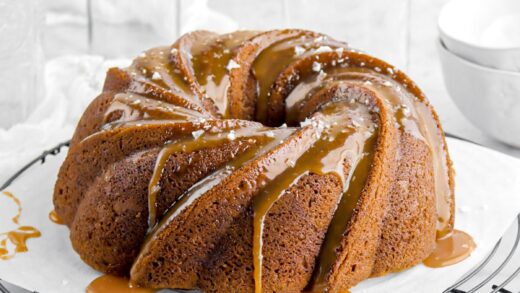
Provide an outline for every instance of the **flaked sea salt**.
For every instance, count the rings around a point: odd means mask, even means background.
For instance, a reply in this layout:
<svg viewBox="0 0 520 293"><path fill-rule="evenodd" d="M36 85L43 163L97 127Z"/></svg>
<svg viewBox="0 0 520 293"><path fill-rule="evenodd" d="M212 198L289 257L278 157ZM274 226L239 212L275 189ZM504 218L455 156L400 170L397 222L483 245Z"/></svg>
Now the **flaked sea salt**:
<svg viewBox="0 0 520 293"><path fill-rule="evenodd" d="M307 117L304 121L300 122L300 127L305 127L312 124L312 119L308 118Z"/></svg>
<svg viewBox="0 0 520 293"><path fill-rule="evenodd" d="M201 129L201 130L194 131L192 132L192 136L196 139L200 137L204 132L205 131Z"/></svg>
<svg viewBox="0 0 520 293"><path fill-rule="evenodd" d="M321 64L317 62L313 62L312 65L312 70L315 72L319 72L321 69Z"/></svg>
<svg viewBox="0 0 520 293"><path fill-rule="evenodd" d="M157 72L154 72L152 76L153 81L154 80L158 80L161 79L161 75Z"/></svg>
<svg viewBox="0 0 520 293"><path fill-rule="evenodd" d="M331 52L332 50L332 48L328 46L321 46L317 49L316 49L315 53Z"/></svg>
<svg viewBox="0 0 520 293"><path fill-rule="evenodd" d="M315 44L316 43L321 42L326 38L323 36L321 36L314 39Z"/></svg>
<svg viewBox="0 0 520 293"><path fill-rule="evenodd" d="M299 46L295 46L294 49L296 56L298 56L302 54L306 51L303 47Z"/></svg>
<svg viewBox="0 0 520 293"><path fill-rule="evenodd" d="M228 133L227 138L230 140L235 140L236 138L236 134L234 130L232 130Z"/></svg>
<svg viewBox="0 0 520 293"><path fill-rule="evenodd" d="M233 69L240 68L240 66L236 61L232 60L231 59L226 67L228 71L229 69L229 71Z"/></svg>

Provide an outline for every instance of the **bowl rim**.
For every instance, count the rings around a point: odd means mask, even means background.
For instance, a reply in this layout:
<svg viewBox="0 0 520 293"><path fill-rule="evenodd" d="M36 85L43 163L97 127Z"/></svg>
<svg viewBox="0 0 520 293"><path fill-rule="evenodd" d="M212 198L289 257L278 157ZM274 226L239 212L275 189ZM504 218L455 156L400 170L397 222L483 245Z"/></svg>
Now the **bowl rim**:
<svg viewBox="0 0 520 293"><path fill-rule="evenodd" d="M449 50L441 38L437 39L437 45L442 52L444 52L454 58L459 62L464 64L465 66L472 67L480 71L487 71L488 73L504 75L509 75L516 78L520 79L520 72L518 72L507 70L502 70L486 66L472 62L464 58Z"/></svg>
<svg viewBox="0 0 520 293"><path fill-rule="evenodd" d="M449 8L454 2L459 1L468 1L466 0L451 0L443 5L438 15L437 22L437 27L440 33L441 39L446 38L453 42L455 42L463 45L464 46L472 48L470 49L492 52L516 51L520 52L520 46L502 47L492 47L483 45L479 45L463 40L457 38L446 31L448 30L443 29L443 25L441 24L441 20L443 16Z"/></svg>

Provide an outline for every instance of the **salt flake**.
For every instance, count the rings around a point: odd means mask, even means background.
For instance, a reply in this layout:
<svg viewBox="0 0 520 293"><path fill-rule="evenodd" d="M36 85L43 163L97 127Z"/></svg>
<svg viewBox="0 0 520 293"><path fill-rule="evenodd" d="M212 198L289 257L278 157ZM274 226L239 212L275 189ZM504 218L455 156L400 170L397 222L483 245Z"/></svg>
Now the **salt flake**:
<svg viewBox="0 0 520 293"><path fill-rule="evenodd" d="M226 70L230 70L229 71L233 69L240 68L240 64L239 64L235 61L234 60L230 60L226 68L228 69Z"/></svg>
<svg viewBox="0 0 520 293"><path fill-rule="evenodd" d="M228 133L227 137L229 140L233 140L232 141L236 139L236 135L234 130L232 130Z"/></svg>
<svg viewBox="0 0 520 293"><path fill-rule="evenodd" d="M157 72L154 72L152 76L153 81L154 80L158 80L161 79L161 75Z"/></svg>
<svg viewBox="0 0 520 293"><path fill-rule="evenodd" d="M312 64L312 70L315 72L319 72L321 69L321 64L317 62L314 61Z"/></svg>
<svg viewBox="0 0 520 293"><path fill-rule="evenodd" d="M201 129L201 130L194 131L192 132L192 136L196 139L200 137L204 132L205 131Z"/></svg>

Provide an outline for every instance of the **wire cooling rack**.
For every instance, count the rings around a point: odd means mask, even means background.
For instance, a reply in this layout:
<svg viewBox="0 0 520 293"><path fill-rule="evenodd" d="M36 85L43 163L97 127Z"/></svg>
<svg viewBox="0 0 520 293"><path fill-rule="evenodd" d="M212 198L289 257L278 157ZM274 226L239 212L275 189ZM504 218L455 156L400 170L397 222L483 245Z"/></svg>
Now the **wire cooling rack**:
<svg viewBox="0 0 520 293"><path fill-rule="evenodd" d="M520 249L518 248L520 244L520 213L515 221L504 235L496 244L488 256L475 267L465 274L462 278L441 293L520 293ZM4 190L24 172L31 167L39 162L43 164L48 156L58 155L63 147L69 147L70 141L65 141L46 151L24 166L12 176L0 187L0 191ZM0 280L0 293L21 293L32 292ZM475 142L447 133L446 136L476 144Z"/></svg>

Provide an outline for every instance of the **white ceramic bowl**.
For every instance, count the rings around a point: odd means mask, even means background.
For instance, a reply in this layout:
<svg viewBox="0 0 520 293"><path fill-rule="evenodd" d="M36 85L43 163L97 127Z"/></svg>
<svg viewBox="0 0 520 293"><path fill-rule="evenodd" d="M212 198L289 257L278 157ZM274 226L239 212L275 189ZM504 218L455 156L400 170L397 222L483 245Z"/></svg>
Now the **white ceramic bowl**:
<svg viewBox="0 0 520 293"><path fill-rule="evenodd" d="M451 52L439 40L438 45L445 83L451 97L462 113L477 127L489 135L507 144L520 147L520 73L498 70L478 65L463 59Z"/></svg>
<svg viewBox="0 0 520 293"><path fill-rule="evenodd" d="M478 64L498 69L520 72L520 0L452 0L443 7L439 16L438 23L441 39L450 51L466 59Z"/></svg>

